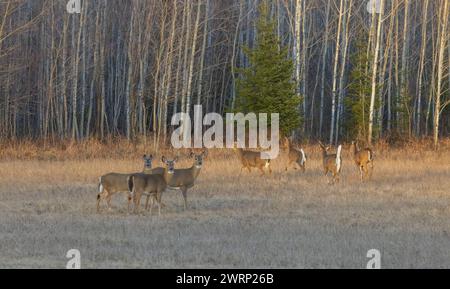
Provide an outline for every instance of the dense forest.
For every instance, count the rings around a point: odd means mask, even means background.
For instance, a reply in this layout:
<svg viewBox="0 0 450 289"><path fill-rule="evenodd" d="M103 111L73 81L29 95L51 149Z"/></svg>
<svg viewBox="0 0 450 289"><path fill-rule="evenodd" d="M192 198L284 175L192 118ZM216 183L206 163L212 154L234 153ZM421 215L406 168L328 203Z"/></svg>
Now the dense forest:
<svg viewBox="0 0 450 289"><path fill-rule="evenodd" d="M165 139L171 131L170 118L177 112L193 113L193 105L202 104L205 112L224 113L232 109L238 95L237 84L243 70L251 64L244 48L256 47L258 8L263 0L82 0L80 13L68 13L66 0L1 0L0 5L0 136L4 139L65 139L80 140L93 137L103 139L113 136L122 136L132 140L145 135ZM294 66L292 80L295 84L295 95L300 99L298 111L301 121L295 133L304 140L319 139L332 143L357 137L371 140L395 138L447 137L450 133L449 54L449 0L273 0L267 2L280 46L287 49Z"/></svg>

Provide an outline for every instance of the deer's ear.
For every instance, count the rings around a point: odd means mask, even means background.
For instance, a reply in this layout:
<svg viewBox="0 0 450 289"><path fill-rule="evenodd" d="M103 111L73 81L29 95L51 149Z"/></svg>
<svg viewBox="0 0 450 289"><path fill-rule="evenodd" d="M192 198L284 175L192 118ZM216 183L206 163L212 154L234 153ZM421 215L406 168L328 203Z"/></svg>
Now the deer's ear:
<svg viewBox="0 0 450 289"><path fill-rule="evenodd" d="M177 157L179 156L175 157L174 161L173 159L174 162L178 162L179 158Z"/></svg>
<svg viewBox="0 0 450 289"><path fill-rule="evenodd" d="M166 158L164 155L161 160L163 162L161 163L166 163Z"/></svg>
<svg viewBox="0 0 450 289"><path fill-rule="evenodd" d="M202 155L205 159L208 155L208 150L204 150L202 153Z"/></svg>
<svg viewBox="0 0 450 289"><path fill-rule="evenodd" d="M191 158L195 156L195 153L192 151L190 151L189 158Z"/></svg>
<svg viewBox="0 0 450 289"><path fill-rule="evenodd" d="M146 159L147 157L147 155L143 155L143 159Z"/></svg>

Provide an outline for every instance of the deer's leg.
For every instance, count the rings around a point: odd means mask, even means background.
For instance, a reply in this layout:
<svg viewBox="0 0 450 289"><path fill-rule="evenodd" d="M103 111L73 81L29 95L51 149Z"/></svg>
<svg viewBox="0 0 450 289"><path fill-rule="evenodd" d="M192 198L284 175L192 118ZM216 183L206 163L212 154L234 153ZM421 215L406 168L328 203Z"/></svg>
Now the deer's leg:
<svg viewBox="0 0 450 289"><path fill-rule="evenodd" d="M156 196L156 200L158 207L158 215L161 216L161 195L162 193L160 192L159 193L158 192Z"/></svg>
<svg viewBox="0 0 450 289"><path fill-rule="evenodd" d="M334 178L332 174L329 178L328 176L326 177L327 183L328 185L332 185L334 182Z"/></svg>
<svg viewBox="0 0 450 289"><path fill-rule="evenodd" d="M154 195L151 199L150 204L151 210L151 212L153 208L156 201L155 197Z"/></svg>
<svg viewBox="0 0 450 289"><path fill-rule="evenodd" d="M146 210L150 209L149 208L148 206L149 206L150 195L147 195L145 209Z"/></svg>
<svg viewBox="0 0 450 289"><path fill-rule="evenodd" d="M97 199L97 213L101 212L100 211L100 203L102 198L102 194L98 194Z"/></svg>
<svg viewBox="0 0 450 289"><path fill-rule="evenodd" d="M97 212L100 212L100 206L101 200L107 198L109 194L109 192L105 189L104 188L102 192L98 194L97 199Z"/></svg>
<svg viewBox="0 0 450 289"><path fill-rule="evenodd" d="M326 169L324 171L325 180L326 179L328 184L330 184L331 180L329 179L328 175L330 172L330 170Z"/></svg>
<svg viewBox="0 0 450 289"><path fill-rule="evenodd" d="M187 207L187 191L188 189L184 187L182 189L181 187L182 196L183 194L184 204L184 208L186 211Z"/></svg>
<svg viewBox="0 0 450 289"><path fill-rule="evenodd" d="M141 212L140 211L141 201L141 197L140 195L137 201L137 213Z"/></svg>
<svg viewBox="0 0 450 289"><path fill-rule="evenodd" d="M135 192L134 197L134 213L137 214L138 214L140 205L141 193L139 193Z"/></svg>
<svg viewBox="0 0 450 289"><path fill-rule="evenodd" d="M153 209L156 196L153 196L152 199L152 205L150 211L150 215L152 215L152 213ZM158 205L159 208L160 206L159 204L156 199L156 202Z"/></svg>
<svg viewBox="0 0 450 289"><path fill-rule="evenodd" d="M324 176L328 184L331 184L331 181L328 176L329 172L327 169L324 169Z"/></svg>
<svg viewBox="0 0 450 289"><path fill-rule="evenodd" d="M367 163L363 168L365 177L366 179L369 178L369 169Z"/></svg>
<svg viewBox="0 0 450 289"><path fill-rule="evenodd" d="M161 203L158 202L158 215L161 216Z"/></svg>
<svg viewBox="0 0 450 289"><path fill-rule="evenodd" d="M128 194L128 209L127 207L128 214L130 213L131 209L131 204L133 200L133 196L132 194Z"/></svg>
<svg viewBox="0 0 450 289"><path fill-rule="evenodd" d="M111 205L111 199L112 197L109 193L106 198L108 209L108 211L111 211L112 210Z"/></svg>
<svg viewBox="0 0 450 289"><path fill-rule="evenodd" d="M152 213L154 205L154 199L152 198L155 198L151 195L149 195L148 198L152 197L151 198L150 207L150 215L152 215Z"/></svg>
<svg viewBox="0 0 450 289"><path fill-rule="evenodd" d="M163 192L160 192L155 199L155 201L159 201L158 202L161 207L161 208L165 208L166 206L162 201L162 196Z"/></svg>

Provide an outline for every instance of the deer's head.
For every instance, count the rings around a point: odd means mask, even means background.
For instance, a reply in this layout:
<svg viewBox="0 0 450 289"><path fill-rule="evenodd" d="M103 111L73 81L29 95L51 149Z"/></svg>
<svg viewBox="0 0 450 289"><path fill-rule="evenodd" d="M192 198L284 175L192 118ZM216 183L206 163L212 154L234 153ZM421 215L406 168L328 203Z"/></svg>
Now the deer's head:
<svg viewBox="0 0 450 289"><path fill-rule="evenodd" d="M143 156L144 165L144 169L147 170L153 169L152 168L153 155L148 156L146 155Z"/></svg>
<svg viewBox="0 0 450 289"><path fill-rule="evenodd" d="M164 155L162 158L162 162L166 167L168 174L173 174L175 170L175 165L178 161L178 157L177 157L172 160L167 159Z"/></svg>
<svg viewBox="0 0 450 289"><path fill-rule="evenodd" d="M326 153L332 148L329 146L325 146L323 143L319 141L319 144L321 148L324 153Z"/></svg>
<svg viewBox="0 0 450 289"><path fill-rule="evenodd" d="M202 153L198 154L197 154L192 151L189 156L190 158L194 158L195 162L195 166L198 168L200 168L202 167L204 158L206 158L208 153L207 150L202 151Z"/></svg>

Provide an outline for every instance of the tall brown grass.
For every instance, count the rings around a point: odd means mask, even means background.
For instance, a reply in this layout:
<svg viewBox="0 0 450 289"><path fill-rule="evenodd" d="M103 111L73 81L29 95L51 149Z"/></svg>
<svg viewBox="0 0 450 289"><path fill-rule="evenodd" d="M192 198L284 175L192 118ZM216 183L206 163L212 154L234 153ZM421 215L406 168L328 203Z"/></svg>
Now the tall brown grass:
<svg viewBox="0 0 450 289"><path fill-rule="evenodd" d="M69 140L50 141L25 139L23 140L7 140L0 142L0 160L43 160L50 161L104 159L127 159L140 157L144 154L152 153L157 155L164 154L184 154L187 150L178 150L176 151L166 144L162 144L156 150L152 138L140 139L134 142L130 142L125 138L111 138L104 141L100 141L96 139L90 139L76 142ZM376 143L373 147L378 157L382 157L387 154L397 152L411 154L435 153L431 139L422 139L420 140L409 140L394 144L389 144L387 140L382 140ZM450 151L450 139L443 139L440 143L440 148L437 155ZM310 154L319 152L318 145L312 142L302 145ZM225 149L213 149L215 157L224 157L223 153L228 151ZM348 148L350 144L345 144L344 147Z"/></svg>

